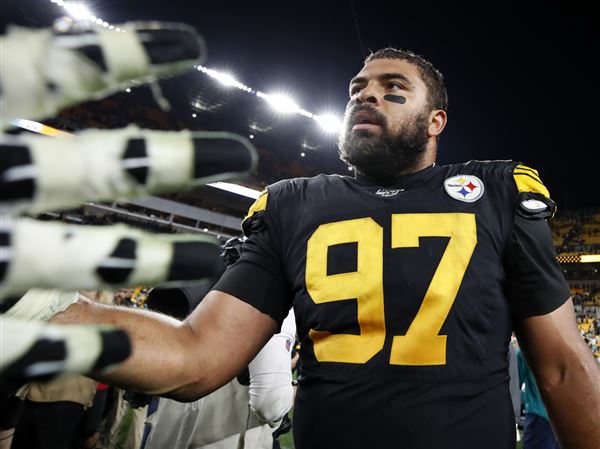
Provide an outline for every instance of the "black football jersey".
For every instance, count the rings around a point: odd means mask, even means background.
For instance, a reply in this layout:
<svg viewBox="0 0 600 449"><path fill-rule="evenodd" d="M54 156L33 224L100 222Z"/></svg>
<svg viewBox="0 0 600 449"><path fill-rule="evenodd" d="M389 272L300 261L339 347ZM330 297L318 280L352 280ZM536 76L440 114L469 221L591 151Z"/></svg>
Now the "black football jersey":
<svg viewBox="0 0 600 449"><path fill-rule="evenodd" d="M434 167L403 177L396 185L383 187L366 179L328 175L282 181L269 187L249 210L243 226L248 239L240 260L228 269L214 289L234 295L281 322L293 305L301 347L302 369L294 412L294 433L297 449L336 448L464 448L514 449L515 423L508 389L507 352L512 328L511 319L552 312L570 296L555 257L547 220L556 208L535 170L513 161L472 162Z"/></svg>

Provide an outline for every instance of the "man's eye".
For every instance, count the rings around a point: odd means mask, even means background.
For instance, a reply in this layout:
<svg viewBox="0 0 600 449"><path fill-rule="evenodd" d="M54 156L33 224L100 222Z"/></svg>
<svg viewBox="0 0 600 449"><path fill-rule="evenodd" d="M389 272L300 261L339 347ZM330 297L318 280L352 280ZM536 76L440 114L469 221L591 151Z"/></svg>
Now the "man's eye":
<svg viewBox="0 0 600 449"><path fill-rule="evenodd" d="M403 88L402 86L398 84L393 83L388 86L388 88L391 90L403 90Z"/></svg>
<svg viewBox="0 0 600 449"><path fill-rule="evenodd" d="M361 88L357 86L358 87L355 87L351 88L350 93L351 97L352 96L358 93L359 91L360 93Z"/></svg>

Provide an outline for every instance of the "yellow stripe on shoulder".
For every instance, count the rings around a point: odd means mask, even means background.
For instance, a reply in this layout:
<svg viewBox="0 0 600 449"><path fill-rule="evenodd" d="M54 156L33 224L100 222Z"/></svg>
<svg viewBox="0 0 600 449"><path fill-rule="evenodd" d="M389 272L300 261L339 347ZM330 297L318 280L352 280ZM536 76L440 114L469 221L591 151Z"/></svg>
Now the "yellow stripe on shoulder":
<svg viewBox="0 0 600 449"><path fill-rule="evenodd" d="M248 212L243 221L245 221L252 217L256 213L266 210L267 205L268 191L264 190L256 200L250 208Z"/></svg>
<svg viewBox="0 0 600 449"><path fill-rule="evenodd" d="M541 194L548 198L551 198L549 192L542 182L540 178L537 170L523 165L519 165L514 168L513 175L514 179L519 192L529 192Z"/></svg>
<svg viewBox="0 0 600 449"><path fill-rule="evenodd" d="M538 171L530 167L523 165L519 165L514 169L514 173L524 174L528 174L533 177L539 182L542 183L541 179L539 175Z"/></svg>

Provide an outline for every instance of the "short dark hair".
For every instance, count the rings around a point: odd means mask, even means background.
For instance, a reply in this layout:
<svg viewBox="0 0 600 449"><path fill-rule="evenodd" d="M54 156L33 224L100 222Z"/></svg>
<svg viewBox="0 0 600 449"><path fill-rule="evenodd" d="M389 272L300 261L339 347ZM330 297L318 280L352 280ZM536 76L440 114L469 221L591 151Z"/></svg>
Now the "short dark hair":
<svg viewBox="0 0 600 449"><path fill-rule="evenodd" d="M428 90L428 100L429 106L433 109L440 109L446 111L448 108L448 96L442 73L432 65L433 64L421 56L406 50L397 49L392 47L387 47L370 54L364 61L365 64L376 59L397 59L404 60L414 65L419 69L422 79Z"/></svg>

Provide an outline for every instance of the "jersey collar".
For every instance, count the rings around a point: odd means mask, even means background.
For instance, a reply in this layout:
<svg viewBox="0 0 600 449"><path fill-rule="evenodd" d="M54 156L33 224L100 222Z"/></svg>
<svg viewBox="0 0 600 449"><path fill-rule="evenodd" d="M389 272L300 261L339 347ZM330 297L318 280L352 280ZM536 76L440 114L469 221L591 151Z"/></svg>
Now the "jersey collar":
<svg viewBox="0 0 600 449"><path fill-rule="evenodd" d="M388 185L383 185L364 174L355 172L355 180L361 185L382 187L387 189L402 188L406 188L415 183L423 182L424 181L435 174L438 170L439 167L435 163L419 171L400 176L394 184Z"/></svg>

